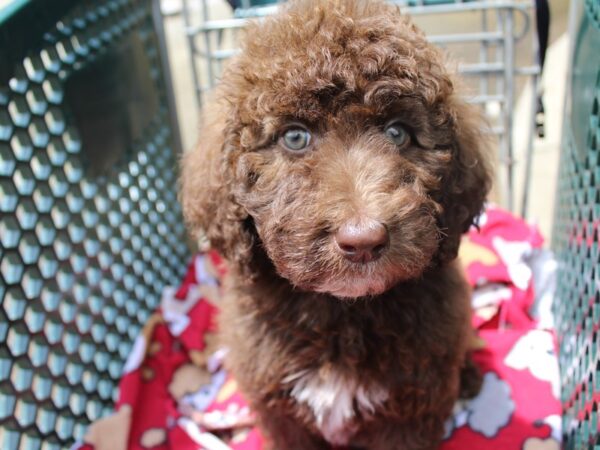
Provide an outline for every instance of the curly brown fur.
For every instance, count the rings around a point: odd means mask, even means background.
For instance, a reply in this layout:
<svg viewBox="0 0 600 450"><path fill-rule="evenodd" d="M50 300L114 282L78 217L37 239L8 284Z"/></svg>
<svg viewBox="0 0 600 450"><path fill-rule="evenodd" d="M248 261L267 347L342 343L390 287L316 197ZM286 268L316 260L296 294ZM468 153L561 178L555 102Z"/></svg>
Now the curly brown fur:
<svg viewBox="0 0 600 450"><path fill-rule="evenodd" d="M479 115L459 97L439 51L427 42L422 32L392 6L377 0L301 0L287 5L282 13L250 27L241 53L226 70L214 104L207 110L214 120L205 124L199 147L182 160L181 197L187 222L193 232L201 230L230 263L229 287L221 318L224 340L230 348L229 365L260 419L273 447L280 450L322 449L342 443L375 450L436 448L459 391L472 393L478 377L466 361L470 336L469 291L455 260L461 236L481 209L490 184ZM384 224L389 236L389 246L379 259L366 263L349 262L336 250L334 235L346 222L365 218ZM281 146L281 134L293 123L302 123L314 136L309 151L295 155ZM397 119L411 131L410 144L399 149L382 131L390 119Z"/></svg>

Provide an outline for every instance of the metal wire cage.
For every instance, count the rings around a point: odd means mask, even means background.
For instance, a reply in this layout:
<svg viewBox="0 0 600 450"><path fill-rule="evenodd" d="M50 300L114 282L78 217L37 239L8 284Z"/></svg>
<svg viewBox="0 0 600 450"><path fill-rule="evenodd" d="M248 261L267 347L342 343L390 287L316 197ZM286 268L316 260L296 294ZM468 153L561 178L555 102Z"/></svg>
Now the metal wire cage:
<svg viewBox="0 0 600 450"><path fill-rule="evenodd" d="M501 195L503 203L511 210L515 203L515 161L512 138L514 129L513 117L517 77L531 78L533 84L531 101L532 113L528 124L529 134L524 168L526 184L529 177L540 73L536 42L532 38L524 48L528 55L527 60L518 65L515 49L523 41L530 37L533 26L532 16L535 5L534 0L467 1L457 0L394 0L404 13L412 15L418 25L427 25L427 21L436 21L427 34L430 41L444 48L459 59L458 70L467 80L469 101L482 106L489 118L493 133L498 137L499 149L497 157L500 169L498 178L502 189ZM264 0L230 0L235 9L229 9L224 3L211 2L210 7L207 0L183 0L183 12L197 100L201 106L205 94L214 87L227 60L236 54L240 33L249 19L256 19L273 13L277 10L279 2ZM520 199L522 212L527 210L527 184Z"/></svg>
<svg viewBox="0 0 600 450"><path fill-rule="evenodd" d="M18 8L0 17L0 47L2 51L0 94L0 449L61 449L82 438L86 425L111 411L123 365L143 324L159 303L162 287L182 277L189 256L181 213L176 197L178 130L170 114L168 73L163 69L159 3L148 0L108 0L96 1L56 0L49 9L45 1L18 2Z"/></svg>

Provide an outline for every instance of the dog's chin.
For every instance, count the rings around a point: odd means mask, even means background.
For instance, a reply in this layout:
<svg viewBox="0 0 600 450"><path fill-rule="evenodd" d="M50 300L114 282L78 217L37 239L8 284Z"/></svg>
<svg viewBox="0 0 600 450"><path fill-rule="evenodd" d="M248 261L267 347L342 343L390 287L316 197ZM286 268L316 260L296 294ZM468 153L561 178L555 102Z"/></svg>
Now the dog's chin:
<svg viewBox="0 0 600 450"><path fill-rule="evenodd" d="M385 292L388 288L378 285L373 285L366 283L357 284L357 282L338 287L332 287L324 286L318 290L319 292L329 294L337 298L349 300L365 297L373 297L381 294Z"/></svg>
<svg viewBox="0 0 600 450"><path fill-rule="evenodd" d="M394 285L396 280L392 278L387 278L379 276L371 276L369 277L346 277L334 280L330 279L314 288L315 291L328 294L341 299L354 299L364 297L373 297L384 293Z"/></svg>

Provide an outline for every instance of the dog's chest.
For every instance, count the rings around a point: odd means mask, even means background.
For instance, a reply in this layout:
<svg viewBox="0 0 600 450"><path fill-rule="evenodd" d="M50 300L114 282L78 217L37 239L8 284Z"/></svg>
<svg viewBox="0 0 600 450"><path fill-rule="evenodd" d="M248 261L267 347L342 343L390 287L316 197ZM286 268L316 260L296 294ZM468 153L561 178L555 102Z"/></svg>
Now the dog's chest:
<svg viewBox="0 0 600 450"><path fill-rule="evenodd" d="M308 370L287 377L284 383L291 387L291 395L296 401L309 407L313 413L316 424L326 440L335 445L346 445L357 429L357 416L358 412L362 417L370 415L387 400L389 393L380 386L373 383L369 385L362 384L353 377L330 368L326 370Z"/></svg>

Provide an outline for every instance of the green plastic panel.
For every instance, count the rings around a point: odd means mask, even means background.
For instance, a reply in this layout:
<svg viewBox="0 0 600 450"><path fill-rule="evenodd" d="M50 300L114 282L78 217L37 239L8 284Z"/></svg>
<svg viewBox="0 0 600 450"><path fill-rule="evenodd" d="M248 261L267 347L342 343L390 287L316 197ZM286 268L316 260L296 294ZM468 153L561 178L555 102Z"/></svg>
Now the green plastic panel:
<svg viewBox="0 0 600 450"><path fill-rule="evenodd" d="M595 450L600 447L600 433L598 413L600 406L600 148L600 29L600 3L596 0L577 1L574 9L577 14L577 28L574 33L575 41L572 58L572 74L569 82L563 132L563 139L553 238L553 246L559 262L558 283L555 303L562 389L564 448L568 450Z"/></svg>
<svg viewBox="0 0 600 450"><path fill-rule="evenodd" d="M0 25L7 20L17 12L21 8L31 0L10 0L2 7L0 7Z"/></svg>
<svg viewBox="0 0 600 450"><path fill-rule="evenodd" d="M159 305L162 288L182 278L189 255L176 189L177 159L167 103L167 93L160 58L160 50L152 16L152 2L140 0L82 1L44 34L42 47L31 50L15 68L7 85L0 85L0 450L65 448L82 437L88 423L109 413L118 392L118 380L134 339L153 310ZM125 107L117 100L131 97ZM123 62L123 55L132 55L132 60ZM128 79L126 88L119 83Z"/></svg>

